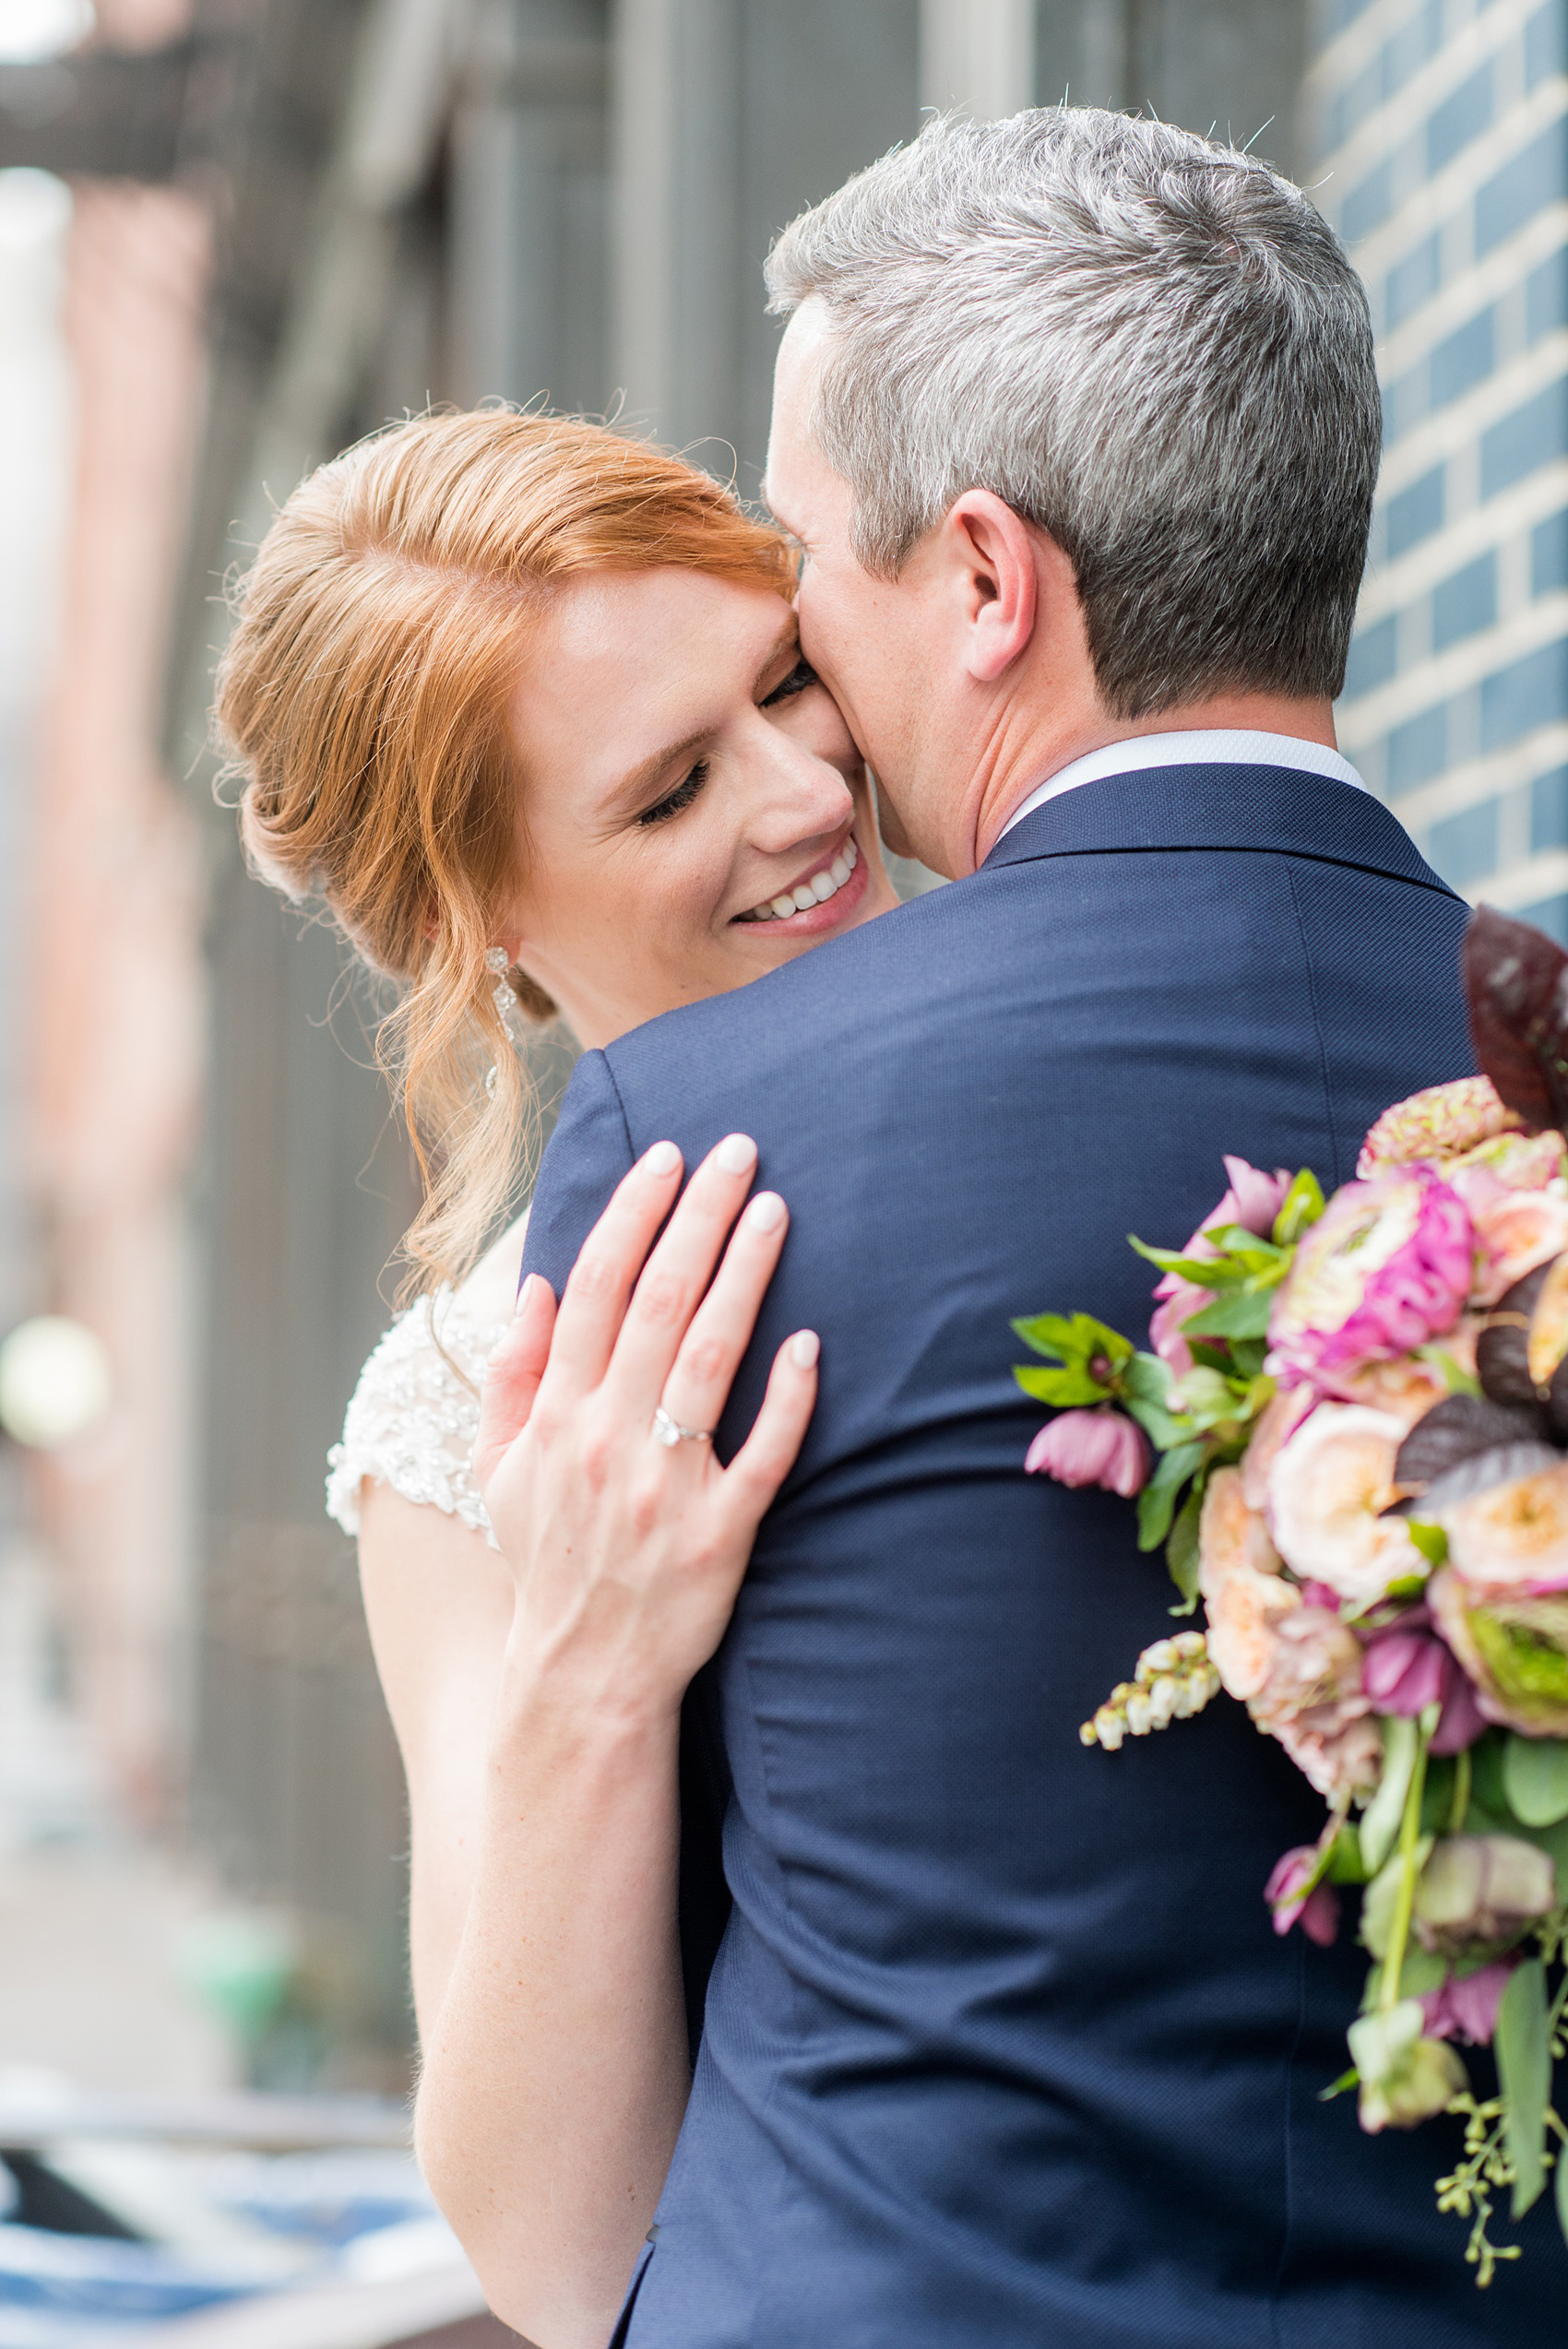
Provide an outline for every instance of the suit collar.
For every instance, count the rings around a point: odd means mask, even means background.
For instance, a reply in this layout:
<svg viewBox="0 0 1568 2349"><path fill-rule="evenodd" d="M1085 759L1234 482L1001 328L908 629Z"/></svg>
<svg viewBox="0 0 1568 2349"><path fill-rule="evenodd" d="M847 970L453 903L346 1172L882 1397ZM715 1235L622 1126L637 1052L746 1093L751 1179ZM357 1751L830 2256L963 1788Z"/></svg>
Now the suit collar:
<svg viewBox="0 0 1568 2349"><path fill-rule="evenodd" d="M1270 851L1358 866L1452 893L1422 859L1409 836L1387 809L1361 787L1303 770L1228 763L1132 769L1085 782L1038 807L1005 832L979 870L985 872L1044 858L1099 852L1181 849Z"/></svg>

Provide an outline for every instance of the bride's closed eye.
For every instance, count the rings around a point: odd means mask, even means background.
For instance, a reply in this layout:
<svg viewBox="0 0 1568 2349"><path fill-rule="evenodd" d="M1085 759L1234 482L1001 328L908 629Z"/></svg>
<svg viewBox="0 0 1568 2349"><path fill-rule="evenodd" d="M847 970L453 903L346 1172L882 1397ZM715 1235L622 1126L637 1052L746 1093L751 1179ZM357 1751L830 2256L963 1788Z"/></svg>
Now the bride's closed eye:
<svg viewBox="0 0 1568 2349"><path fill-rule="evenodd" d="M778 706L819 682L816 673L808 661L802 658L785 679L765 697L761 705L765 709Z"/></svg>
<svg viewBox="0 0 1568 2349"><path fill-rule="evenodd" d="M693 803L707 779L710 764L706 760L698 760L680 784L661 800L641 813L636 819L639 826L649 827L667 821L682 813Z"/></svg>

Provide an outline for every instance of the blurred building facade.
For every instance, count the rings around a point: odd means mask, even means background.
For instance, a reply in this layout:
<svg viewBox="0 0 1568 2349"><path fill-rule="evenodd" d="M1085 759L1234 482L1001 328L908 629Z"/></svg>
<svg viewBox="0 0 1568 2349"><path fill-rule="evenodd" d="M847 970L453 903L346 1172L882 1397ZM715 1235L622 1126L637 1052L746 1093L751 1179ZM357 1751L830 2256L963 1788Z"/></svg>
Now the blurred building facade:
<svg viewBox="0 0 1568 2349"><path fill-rule="evenodd" d="M1548 0L1333 0L1322 10L1307 86L1309 136L1318 154L1319 199L1352 250L1372 297L1384 391L1384 454L1371 561L1339 720L1342 744L1455 887L1526 915L1568 942L1568 4Z"/></svg>
<svg viewBox="0 0 1568 2349"><path fill-rule="evenodd" d="M408 1162L370 1061L366 1014L330 934L282 908L243 871L231 817L216 808L206 719L226 579L248 558L274 505L313 463L396 414L488 397L618 414L756 492L778 326L764 314L760 266L777 226L919 126L921 105L962 104L987 115L1068 95L1226 131L1294 169L1305 12L1280 0L159 0L161 22L119 17L104 0L97 42L43 85L0 72L0 162L67 172L78 191L68 277L77 308L111 249L120 280L76 329L77 480L118 463L137 485L78 499L53 724L57 767L38 767L45 841L32 865L59 1000L32 1017L34 1132L57 1138L32 1159L34 1306L65 1302L112 1339L138 1459L84 1498L93 1460L62 1461L48 1496L60 1556L125 1583L148 1736L127 1764L95 1699L115 1768L148 1812L192 1833L238 1898L291 1911L305 1952L294 2046L332 2043L339 2081L392 2080L405 2058L402 1786L359 1614L352 1553L322 1516L322 1470L360 1364L387 1318L381 1275L412 1205ZM81 959L80 844L95 830L162 893L86 899L112 927L118 969L147 955L142 988L90 1041L94 973ZM139 565L94 570L94 533L116 496L135 504ZM132 245L159 221L160 311L143 309L137 356L109 347L149 279ZM123 603L128 635L98 635Z"/></svg>

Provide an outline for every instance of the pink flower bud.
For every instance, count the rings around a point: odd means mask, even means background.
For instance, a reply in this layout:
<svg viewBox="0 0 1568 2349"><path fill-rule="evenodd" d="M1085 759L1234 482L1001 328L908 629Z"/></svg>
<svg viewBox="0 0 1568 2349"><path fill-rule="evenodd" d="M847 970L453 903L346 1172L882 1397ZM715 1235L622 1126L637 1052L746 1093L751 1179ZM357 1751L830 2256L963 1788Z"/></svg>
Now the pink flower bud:
<svg viewBox="0 0 1568 2349"><path fill-rule="evenodd" d="M1135 1496L1146 1482L1153 1464L1150 1448L1141 1428L1117 1409L1103 1407L1063 1411L1039 1432L1028 1449L1024 1466L1028 1473L1043 1473L1070 1487L1098 1486L1128 1500Z"/></svg>
<svg viewBox="0 0 1568 2349"><path fill-rule="evenodd" d="M1425 1993L1421 1999L1427 2035L1441 2039L1460 2038L1471 2045L1489 2045L1493 2038L1500 2004L1513 1970L1513 1961L1495 1961L1463 1977L1450 1973L1437 1990Z"/></svg>
<svg viewBox="0 0 1568 2349"><path fill-rule="evenodd" d="M1264 1894L1273 1913L1275 1933L1284 1935L1299 1921L1306 1936L1321 1947L1331 1947L1336 1937L1340 1916L1339 1896L1333 1886L1321 1881L1309 1892L1304 1890L1316 1866L1318 1856L1312 1846L1301 1846L1285 1853L1271 1872Z"/></svg>

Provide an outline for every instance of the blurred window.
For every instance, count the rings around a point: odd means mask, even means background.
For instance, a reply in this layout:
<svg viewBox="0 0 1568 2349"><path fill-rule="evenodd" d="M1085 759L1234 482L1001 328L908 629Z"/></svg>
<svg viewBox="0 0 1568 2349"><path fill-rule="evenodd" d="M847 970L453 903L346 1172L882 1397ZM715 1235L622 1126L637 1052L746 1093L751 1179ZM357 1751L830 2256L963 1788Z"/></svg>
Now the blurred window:
<svg viewBox="0 0 1568 2349"><path fill-rule="evenodd" d="M1347 697L1362 694L1384 683L1395 673L1397 655L1397 615L1390 615L1371 628L1358 633L1351 644L1343 692Z"/></svg>
<svg viewBox="0 0 1568 2349"><path fill-rule="evenodd" d="M1531 346L1551 332L1568 324L1568 247L1563 247L1536 267L1526 279L1526 341Z"/></svg>
<svg viewBox="0 0 1568 2349"><path fill-rule="evenodd" d="M1390 791L1400 792L1425 782L1442 771L1447 761L1447 705L1441 703L1392 730L1388 739L1388 780Z"/></svg>
<svg viewBox="0 0 1568 2349"><path fill-rule="evenodd" d="M1568 765L1534 778L1531 788L1531 852L1536 853L1568 847Z"/></svg>
<svg viewBox="0 0 1568 2349"><path fill-rule="evenodd" d="M1491 373L1493 362L1494 337L1494 314L1491 307L1469 320L1433 349L1431 358L1431 406L1435 409L1450 404Z"/></svg>
<svg viewBox="0 0 1568 2349"><path fill-rule="evenodd" d="M1545 465L1568 454L1568 384L1558 382L1548 386L1484 433L1480 444L1480 493L1483 500L1491 498Z"/></svg>
<svg viewBox="0 0 1568 2349"><path fill-rule="evenodd" d="M1387 328L1392 331L1410 316L1438 291L1441 271L1439 233L1433 231L1390 270L1386 279L1384 300Z"/></svg>
<svg viewBox="0 0 1568 2349"><path fill-rule="evenodd" d="M1479 190L1475 201L1474 251L1479 258L1546 206L1568 194L1568 120L1560 118Z"/></svg>
<svg viewBox="0 0 1568 2349"><path fill-rule="evenodd" d="M1429 173L1435 174L1487 127L1492 119L1493 80L1491 59L1439 105L1429 119L1426 136L1426 165Z"/></svg>
<svg viewBox="0 0 1568 2349"><path fill-rule="evenodd" d="M1568 587L1568 509L1549 517L1536 526L1531 533L1531 596L1538 597Z"/></svg>
<svg viewBox="0 0 1568 2349"><path fill-rule="evenodd" d="M1441 650L1495 623L1497 609L1495 552L1489 551L1435 587L1432 598L1432 650Z"/></svg>
<svg viewBox="0 0 1568 2349"><path fill-rule="evenodd" d="M1568 642L1559 641L1540 647L1483 681L1480 691L1481 750L1489 752L1504 748L1541 726L1568 717Z"/></svg>
<svg viewBox="0 0 1568 2349"><path fill-rule="evenodd" d="M1524 45L1526 89L1533 90L1543 79L1568 72L1568 15L1560 0L1549 0L1526 24Z"/></svg>
<svg viewBox="0 0 1568 2349"><path fill-rule="evenodd" d="M1439 465L1390 500L1387 506L1387 547L1390 559L1397 557L1441 528L1444 517L1444 469Z"/></svg>
<svg viewBox="0 0 1568 2349"><path fill-rule="evenodd" d="M1488 801L1434 824L1429 833L1428 856L1432 866L1451 886L1461 889L1496 870L1498 836L1498 810L1496 801Z"/></svg>

